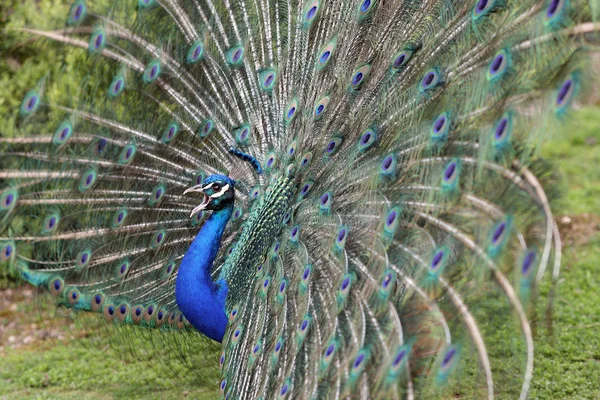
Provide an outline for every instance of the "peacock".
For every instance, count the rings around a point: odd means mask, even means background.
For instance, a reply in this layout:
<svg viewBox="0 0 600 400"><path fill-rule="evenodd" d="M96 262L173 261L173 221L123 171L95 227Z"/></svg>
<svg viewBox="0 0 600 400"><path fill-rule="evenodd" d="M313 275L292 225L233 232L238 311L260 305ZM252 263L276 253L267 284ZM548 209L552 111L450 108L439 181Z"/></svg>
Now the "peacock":
<svg viewBox="0 0 600 400"><path fill-rule="evenodd" d="M550 306L560 271L561 242L551 209L558 179L550 161L539 158L540 142L569 120L569 109L587 96L595 80L590 58L598 41L600 1L596 0L78 0L71 4L63 24L49 30L27 26L20 31L47 43L47 51L56 51L63 76L83 77L63 88L65 96L56 96L62 81L46 74L22 96L13 134L0 136L0 261L25 281L50 293L58 305L136 335L156 330L173 339L171 350L194 356L198 337L220 342L220 397L229 399L448 398L467 390L472 398L526 398L532 384L535 334L541 283L551 274Z"/></svg>

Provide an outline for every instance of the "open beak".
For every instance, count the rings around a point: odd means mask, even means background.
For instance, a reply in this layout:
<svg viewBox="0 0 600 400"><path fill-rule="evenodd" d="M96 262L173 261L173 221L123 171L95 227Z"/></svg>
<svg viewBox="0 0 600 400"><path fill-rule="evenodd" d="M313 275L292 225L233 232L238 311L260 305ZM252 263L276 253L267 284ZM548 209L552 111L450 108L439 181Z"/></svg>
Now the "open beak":
<svg viewBox="0 0 600 400"><path fill-rule="evenodd" d="M184 195L191 192L201 193L203 195L203 199L200 205L199 205L193 209L190 215L190 219L192 217L199 212L203 210L209 205L211 198L207 195L204 193L202 185L201 184L189 188L184 191L183 193Z"/></svg>

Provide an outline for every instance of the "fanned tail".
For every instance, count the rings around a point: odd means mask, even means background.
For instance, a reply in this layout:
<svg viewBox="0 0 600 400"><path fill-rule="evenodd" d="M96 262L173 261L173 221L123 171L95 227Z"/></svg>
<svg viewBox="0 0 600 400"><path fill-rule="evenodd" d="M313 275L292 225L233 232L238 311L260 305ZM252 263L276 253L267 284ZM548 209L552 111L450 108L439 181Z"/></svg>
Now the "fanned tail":
<svg viewBox="0 0 600 400"><path fill-rule="evenodd" d="M358 1L178 1L100 2L96 11L91 2L74 1L63 30L26 29L25 33L69 45L75 61L90 67L83 83L61 97L47 78L24 96L16 136L0 137L0 257L30 283L47 289L66 307L95 312L116 323L159 328L175 339L163 350L193 353L198 338L177 307L173 290L178 264L207 215L187 216L198 202L181 194L209 174L228 173L237 180L236 207L225 234L212 276L231 279L226 311L230 318L221 356L221 396L232 398L406 398L456 395L527 397L533 373L534 345L530 321L538 287L550 267L554 284L558 279L561 245L551 209L552 170L536 156L541 141L568 118L568 111L593 79L586 36L597 35L598 0ZM258 265L227 265L226 260L249 234L250 215L276 215L273 187L285 179L293 194L278 226L257 227L272 234L273 243ZM121 327L135 336L137 328Z"/></svg>

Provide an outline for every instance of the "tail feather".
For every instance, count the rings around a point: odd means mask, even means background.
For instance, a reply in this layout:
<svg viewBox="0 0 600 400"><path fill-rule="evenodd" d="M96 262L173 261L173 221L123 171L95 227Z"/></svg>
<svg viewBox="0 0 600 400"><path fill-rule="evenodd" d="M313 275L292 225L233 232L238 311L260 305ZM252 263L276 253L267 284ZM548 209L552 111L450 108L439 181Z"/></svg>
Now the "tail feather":
<svg viewBox="0 0 600 400"><path fill-rule="evenodd" d="M59 96L50 80L43 80L21 103L18 136L0 139L0 223L2 260L11 263L29 283L48 289L64 306L99 312L109 321L179 332L167 351L179 346L191 351L195 340L173 297L177 266L206 216L187 217L197 202L181 193L210 174L229 173L238 181L234 216L226 229L212 277L232 279L226 307L231 320L223 343L221 392L223 397L374 397L389 398L440 397L468 385L474 396L492 398L499 392L525 399L532 380L534 345L528 314L550 262L555 285L560 267L560 242L546 189L553 181L537 156L540 141L566 120L568 110L593 79L584 35L600 31L595 16L597 1L344 1L139 1L136 11L128 2L98 2L98 10L80 0L70 7L66 29L50 31L23 27L21 32L71 46L73 55L93 65L78 91ZM251 212L276 203L271 184L285 178L297 185L280 226L272 227L273 243L259 265L223 266L229 255L247 238Z"/></svg>

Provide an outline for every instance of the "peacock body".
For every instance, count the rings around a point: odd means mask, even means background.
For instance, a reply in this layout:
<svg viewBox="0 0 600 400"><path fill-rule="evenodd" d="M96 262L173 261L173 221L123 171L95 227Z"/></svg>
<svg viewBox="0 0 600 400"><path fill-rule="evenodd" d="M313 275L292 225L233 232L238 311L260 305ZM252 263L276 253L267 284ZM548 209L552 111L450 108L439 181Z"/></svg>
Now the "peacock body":
<svg viewBox="0 0 600 400"><path fill-rule="evenodd" d="M222 344L220 391L224 398L402 398L451 396L467 384L476 398L526 398L532 378L534 345L531 327L537 290L549 264L556 283L560 265L560 242L546 191L555 181L551 169L535 155L541 139L566 120L570 106L594 80L588 57L600 25L595 22L600 5L597 0L303 0L194 0L76 1L69 8L66 25L58 30L22 29L27 34L65 44L81 61L65 70L84 71L83 82L67 82L67 95L57 95L50 76L26 93L19 110L17 135L0 137L0 254L2 261L29 283L47 289L63 307L95 313L125 331L159 330L175 341L173 346L189 356L200 333Z"/></svg>

